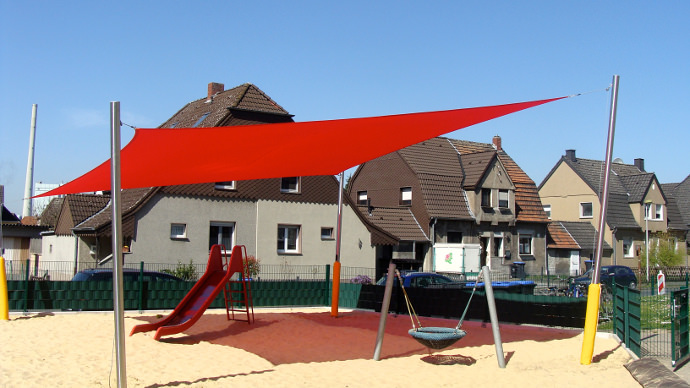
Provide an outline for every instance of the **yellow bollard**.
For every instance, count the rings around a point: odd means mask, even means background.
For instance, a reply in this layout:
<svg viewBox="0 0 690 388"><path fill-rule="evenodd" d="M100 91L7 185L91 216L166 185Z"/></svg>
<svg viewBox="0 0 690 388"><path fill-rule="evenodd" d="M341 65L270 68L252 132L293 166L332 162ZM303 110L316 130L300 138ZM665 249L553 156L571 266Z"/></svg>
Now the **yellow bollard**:
<svg viewBox="0 0 690 388"><path fill-rule="evenodd" d="M597 283L598 284L590 284L588 288L586 316L585 320L584 335L580 363L583 365L587 365L591 364L593 354L598 322L601 285Z"/></svg>
<svg viewBox="0 0 690 388"><path fill-rule="evenodd" d="M340 280L340 273L341 265L339 261L335 261L333 265L333 282L332 289L331 312L331 317L338 317L339 298Z"/></svg>
<svg viewBox="0 0 690 388"><path fill-rule="evenodd" d="M5 259L0 255L0 320L9 320L9 314L8 291L6 278L5 265Z"/></svg>

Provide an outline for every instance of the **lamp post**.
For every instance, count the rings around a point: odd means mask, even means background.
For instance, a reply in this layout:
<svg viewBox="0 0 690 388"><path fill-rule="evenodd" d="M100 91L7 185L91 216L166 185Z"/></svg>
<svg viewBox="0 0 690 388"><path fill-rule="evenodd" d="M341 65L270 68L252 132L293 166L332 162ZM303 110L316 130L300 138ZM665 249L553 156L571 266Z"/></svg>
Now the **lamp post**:
<svg viewBox="0 0 690 388"><path fill-rule="evenodd" d="M645 237L646 259L646 279L648 283L650 279L649 276L649 233L648 224L649 214L651 206L651 200L647 200L645 203L645 210L644 214L645 220Z"/></svg>

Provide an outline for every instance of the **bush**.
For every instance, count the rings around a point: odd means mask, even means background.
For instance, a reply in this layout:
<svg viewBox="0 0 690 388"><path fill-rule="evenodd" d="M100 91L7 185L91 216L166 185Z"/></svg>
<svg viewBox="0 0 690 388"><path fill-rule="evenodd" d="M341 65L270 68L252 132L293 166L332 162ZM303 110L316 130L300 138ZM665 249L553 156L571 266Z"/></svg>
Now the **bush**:
<svg viewBox="0 0 690 388"><path fill-rule="evenodd" d="M192 260L190 260L189 264L182 264L179 260L175 269L173 270L166 269L161 271L170 274L176 276L185 281L193 281L197 279L197 273L194 265Z"/></svg>
<svg viewBox="0 0 690 388"><path fill-rule="evenodd" d="M360 284L371 284L373 283L372 279L365 275L357 275L357 276L351 279L351 283Z"/></svg>
<svg viewBox="0 0 690 388"><path fill-rule="evenodd" d="M245 258L244 264L246 275L249 277L253 277L259 274L260 272L260 259L252 255L250 255Z"/></svg>
<svg viewBox="0 0 690 388"><path fill-rule="evenodd" d="M657 238L649 238L649 263L650 267L654 267L658 266L667 267L674 266L682 264L683 260L682 254L676 251L676 241L667 233L664 232L657 234ZM646 254L646 249L643 249L640 256L641 262L641 267L645 268L647 263Z"/></svg>

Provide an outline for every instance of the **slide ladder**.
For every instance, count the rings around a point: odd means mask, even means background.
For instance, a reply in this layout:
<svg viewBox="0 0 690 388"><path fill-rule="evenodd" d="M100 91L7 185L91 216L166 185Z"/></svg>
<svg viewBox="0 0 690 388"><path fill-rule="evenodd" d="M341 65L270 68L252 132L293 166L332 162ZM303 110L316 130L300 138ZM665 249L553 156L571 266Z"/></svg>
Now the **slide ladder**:
<svg viewBox="0 0 690 388"><path fill-rule="evenodd" d="M231 260L229 269L230 277L223 291L225 300L227 320L233 320L244 321L251 323L254 319L253 301L251 291L251 279L247 278L246 263L246 250L244 246L241 246L242 251L241 260ZM236 312L246 314L246 319L234 316ZM237 273L237 279L234 278Z"/></svg>

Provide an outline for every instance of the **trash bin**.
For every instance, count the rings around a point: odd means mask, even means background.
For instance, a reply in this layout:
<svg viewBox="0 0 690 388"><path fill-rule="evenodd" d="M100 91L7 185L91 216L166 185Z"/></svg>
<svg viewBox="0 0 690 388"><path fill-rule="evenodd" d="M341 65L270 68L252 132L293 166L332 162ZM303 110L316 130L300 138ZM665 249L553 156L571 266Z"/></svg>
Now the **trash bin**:
<svg viewBox="0 0 690 388"><path fill-rule="evenodd" d="M525 277L525 268L524 270L525 263L523 262L515 262L511 264L511 277L514 278L524 279Z"/></svg>
<svg viewBox="0 0 690 388"><path fill-rule="evenodd" d="M589 271L593 266L593 260L586 260L584 261L585 267L585 271Z"/></svg>

